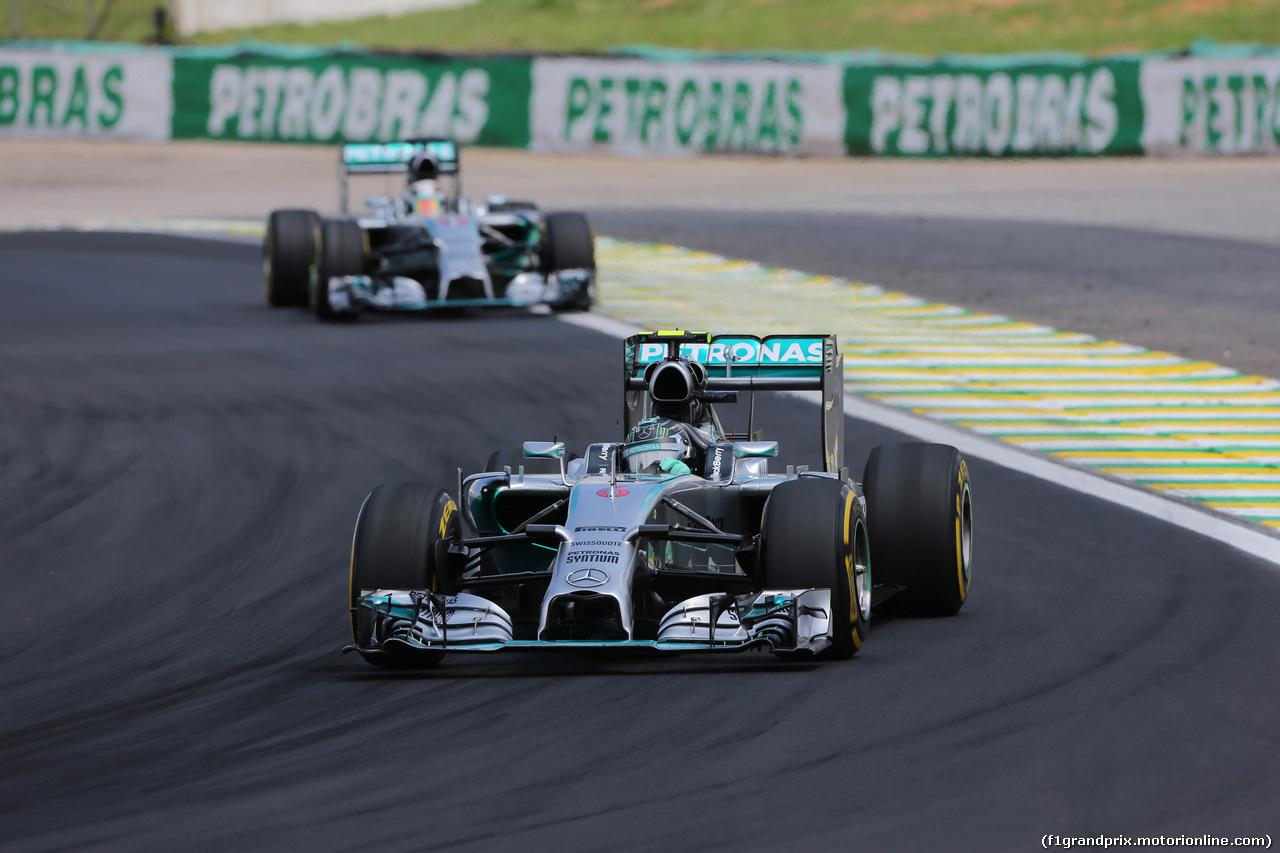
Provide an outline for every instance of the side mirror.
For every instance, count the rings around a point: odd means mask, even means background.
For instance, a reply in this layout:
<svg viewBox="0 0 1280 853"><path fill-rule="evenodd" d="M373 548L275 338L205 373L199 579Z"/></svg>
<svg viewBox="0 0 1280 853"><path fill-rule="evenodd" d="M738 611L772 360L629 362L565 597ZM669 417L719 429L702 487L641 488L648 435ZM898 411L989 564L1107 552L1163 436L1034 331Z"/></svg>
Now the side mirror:
<svg viewBox="0 0 1280 853"><path fill-rule="evenodd" d="M550 458L563 460L565 456L565 444L561 442L527 441L522 445L525 458Z"/></svg>
<svg viewBox="0 0 1280 853"><path fill-rule="evenodd" d="M568 483L565 446L564 442L550 442L526 441L523 446L525 458L551 458L559 461L560 472L562 480Z"/></svg>

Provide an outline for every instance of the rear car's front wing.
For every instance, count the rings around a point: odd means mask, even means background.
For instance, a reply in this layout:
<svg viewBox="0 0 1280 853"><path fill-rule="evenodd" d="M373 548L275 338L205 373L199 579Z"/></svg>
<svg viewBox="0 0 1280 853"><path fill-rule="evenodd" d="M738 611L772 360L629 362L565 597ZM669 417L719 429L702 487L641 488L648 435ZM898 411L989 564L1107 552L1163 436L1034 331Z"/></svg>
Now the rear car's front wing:
<svg viewBox="0 0 1280 853"><path fill-rule="evenodd" d="M335 276L328 281L330 307L337 314L354 314L363 311L427 311L443 308L484 307L526 307L534 305L557 305L572 303L584 287L589 287L595 272L588 269L557 270L545 277L539 273L522 273L507 285L504 295L492 297L429 299L426 290L420 282L403 276L385 278L366 276Z"/></svg>
<svg viewBox="0 0 1280 853"><path fill-rule="evenodd" d="M409 664L416 657L435 657L441 652L491 652L505 650L586 649L647 649L672 652L729 652L759 649L780 654L815 654L830 646L833 627L830 589L805 589L697 596L673 607L661 620L656 640L516 640L511 618L501 607L482 597L465 593L447 596L423 591L379 590L360 599L356 608L359 643L342 651L357 651L370 660L396 659Z"/></svg>

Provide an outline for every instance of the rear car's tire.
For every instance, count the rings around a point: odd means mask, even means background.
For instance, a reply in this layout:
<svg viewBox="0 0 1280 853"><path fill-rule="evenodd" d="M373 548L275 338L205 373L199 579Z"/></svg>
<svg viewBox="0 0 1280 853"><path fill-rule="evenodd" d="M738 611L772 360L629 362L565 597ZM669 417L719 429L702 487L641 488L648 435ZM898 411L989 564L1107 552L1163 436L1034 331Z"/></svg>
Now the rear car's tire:
<svg viewBox="0 0 1280 853"><path fill-rule="evenodd" d="M829 478L805 477L779 484L773 489L765 503L758 574L765 589L826 588L832 590L832 644L822 656L842 660L853 656L866 639L871 609L871 581L867 527L861 503L849 483Z"/></svg>
<svg viewBox="0 0 1280 853"><path fill-rule="evenodd" d="M308 304L310 269L315 257L315 233L320 221L319 216L312 210L277 210L269 215L263 247L263 274L267 301L272 307L304 306Z"/></svg>
<svg viewBox="0 0 1280 853"><path fill-rule="evenodd" d="M356 315L337 313L330 302L328 283L331 277L365 274L366 242L364 232L356 222L349 220L328 220L323 222L317 232L319 236L315 248L315 273L310 282L310 308L321 320L332 320Z"/></svg>
<svg viewBox="0 0 1280 853"><path fill-rule="evenodd" d="M895 616L940 616L956 614L967 599L971 577L972 519L968 466L956 448L938 444L910 443L878 446L872 450L864 470L863 488L867 498L869 531L876 556L876 582L903 588L876 606L876 613Z"/></svg>
<svg viewBox="0 0 1280 853"><path fill-rule="evenodd" d="M452 578L448 577L441 551L460 534L456 504L445 491L419 484L400 483L379 485L367 498L358 518L353 539L349 583L349 601L353 639L358 646L366 647L371 639L360 634L370 629L357 618L356 606L364 590L386 589L430 591L444 593L451 592ZM420 665L431 665L440 660L438 656L416 662Z"/></svg>
<svg viewBox="0 0 1280 853"><path fill-rule="evenodd" d="M570 299L551 305L554 311L588 311L594 301L595 293L594 274L596 267L594 248L594 237L589 222L583 214L574 212L549 213L544 219L545 241L543 255L544 273L573 269L586 269L593 273Z"/></svg>

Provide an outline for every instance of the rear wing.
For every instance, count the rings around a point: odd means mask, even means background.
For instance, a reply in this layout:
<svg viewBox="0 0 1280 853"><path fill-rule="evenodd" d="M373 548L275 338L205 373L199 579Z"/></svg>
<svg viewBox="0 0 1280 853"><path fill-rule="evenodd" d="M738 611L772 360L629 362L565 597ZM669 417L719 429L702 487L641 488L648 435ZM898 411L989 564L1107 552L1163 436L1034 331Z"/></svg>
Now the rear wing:
<svg viewBox="0 0 1280 853"><path fill-rule="evenodd" d="M658 331L633 335L624 341L624 412L625 434L649 413L649 397L645 379L646 368L665 359L678 357L702 364L708 373L707 390L714 391L757 391L817 390L821 392L822 439L825 471L838 474L844 467L843 412L843 357L838 348L836 335L773 335L762 337L735 334L715 335L677 331Z"/></svg>
<svg viewBox="0 0 1280 853"><path fill-rule="evenodd" d="M406 172L415 155L425 152L433 154L438 161L441 174L452 175L460 182L460 164L458 147L453 140L438 138L413 138L403 142L350 144L341 146L339 160L339 208L341 213L347 213L347 178L353 174L389 174Z"/></svg>

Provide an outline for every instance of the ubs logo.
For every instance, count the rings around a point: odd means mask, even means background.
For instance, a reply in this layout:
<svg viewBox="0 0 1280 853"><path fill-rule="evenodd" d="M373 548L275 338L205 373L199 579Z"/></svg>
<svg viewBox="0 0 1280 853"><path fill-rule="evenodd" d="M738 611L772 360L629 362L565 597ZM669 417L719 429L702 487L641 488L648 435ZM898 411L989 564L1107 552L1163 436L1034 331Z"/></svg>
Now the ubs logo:
<svg viewBox="0 0 1280 853"><path fill-rule="evenodd" d="M571 571L566 579L569 584L576 587L589 588L600 587L609 581L609 575L601 569L592 567Z"/></svg>

